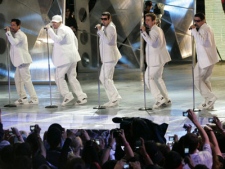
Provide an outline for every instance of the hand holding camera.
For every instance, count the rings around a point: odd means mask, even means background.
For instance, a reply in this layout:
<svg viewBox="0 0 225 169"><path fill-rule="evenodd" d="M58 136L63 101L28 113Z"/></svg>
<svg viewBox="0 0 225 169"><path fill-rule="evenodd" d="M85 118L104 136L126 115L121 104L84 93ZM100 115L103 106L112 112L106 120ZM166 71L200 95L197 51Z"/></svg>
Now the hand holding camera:
<svg viewBox="0 0 225 169"><path fill-rule="evenodd" d="M186 131L188 132L186 133L190 133L192 128L192 125L188 124L184 124L183 127L185 130Z"/></svg>
<svg viewBox="0 0 225 169"><path fill-rule="evenodd" d="M35 133L40 134L41 129L38 124L34 124L36 125L31 125L30 128L31 133L32 132L37 132Z"/></svg>

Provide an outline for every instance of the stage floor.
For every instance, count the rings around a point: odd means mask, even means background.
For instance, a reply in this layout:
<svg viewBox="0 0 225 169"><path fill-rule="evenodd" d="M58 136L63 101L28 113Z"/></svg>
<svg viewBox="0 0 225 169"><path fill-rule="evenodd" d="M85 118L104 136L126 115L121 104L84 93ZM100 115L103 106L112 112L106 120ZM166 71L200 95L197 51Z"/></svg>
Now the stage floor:
<svg viewBox="0 0 225 169"><path fill-rule="evenodd" d="M187 118L182 116L182 112L187 110L187 109L196 107L204 101L197 90L195 90L195 106L193 106L193 96L192 77L191 64L170 64L165 66L164 73L164 78L170 97L172 101L172 105L159 110L139 111L138 109L144 107L144 89L142 77L143 76L140 70L120 70L116 69L114 79L115 84L122 98L118 107L105 109L94 109L92 108L98 106L98 80L97 73L79 73L78 78L84 91L88 96L88 103L81 106L70 105L65 107L60 106L63 99L60 95L55 85L52 85L52 104L59 107L48 109L44 107L51 104L50 99L50 90L48 85L34 85L39 98L39 105L20 105L14 108L7 108L3 106L9 103L8 85L0 85L0 106L2 110L2 118L4 129L12 127L16 127L21 130L29 131L29 125L39 124L42 129L42 133L53 123L59 123L65 128L69 129L73 128L92 129L110 129L119 127L119 124L113 123L111 118L118 117L137 117L146 118L151 120L158 124L165 123L169 124L165 137L168 138L169 135L177 134L180 136L185 133L184 129L182 128L184 123L192 124ZM225 120L224 110L225 112L225 94L224 89L225 85L225 67L224 63L219 63L214 67L213 75L211 79L213 91L218 98L215 104L214 110L210 111L204 111L196 112L202 125L206 124L208 122L208 118L217 115L221 120ZM151 107L154 103L153 98L148 89L146 89L146 103L147 107ZM102 104L108 101L103 87L101 85L100 90L100 103ZM11 102L13 103L18 97L16 93L15 86L11 84Z"/></svg>

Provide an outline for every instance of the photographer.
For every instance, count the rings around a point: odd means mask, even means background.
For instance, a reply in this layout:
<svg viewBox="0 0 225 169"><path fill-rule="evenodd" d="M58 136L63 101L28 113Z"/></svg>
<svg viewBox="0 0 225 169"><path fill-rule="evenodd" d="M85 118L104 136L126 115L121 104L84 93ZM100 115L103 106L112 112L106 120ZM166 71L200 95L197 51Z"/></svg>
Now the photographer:
<svg viewBox="0 0 225 169"><path fill-rule="evenodd" d="M207 124L204 128L204 129L208 135L210 142L213 154L213 167L211 168L223 168L224 158L223 160L222 154L219 147L216 137L212 128L208 125Z"/></svg>
<svg viewBox="0 0 225 169"><path fill-rule="evenodd" d="M199 141L197 136L195 134L191 133L187 133L183 138L183 147L184 149L188 149L189 152L185 152L186 154L186 155L190 156L190 158L192 161L194 166L196 166L198 164L203 164L207 166L210 169L212 168L212 151L210 145L209 139L207 134L198 121L197 117L194 112L190 109L186 112L188 113L188 117L193 123L197 128L202 139L203 145L203 150L201 151L198 150ZM184 165L183 169L188 169L190 168L187 163L186 165Z"/></svg>
<svg viewBox="0 0 225 169"><path fill-rule="evenodd" d="M0 108L0 150L4 147L10 144L9 142L4 139L4 133L2 121L1 115L2 113Z"/></svg>
<svg viewBox="0 0 225 169"><path fill-rule="evenodd" d="M36 169L43 165L47 165L46 156L46 150L44 146L44 144L40 136L40 133L41 129L38 124L34 124L36 125L30 127L31 131L31 134L27 137L26 142L30 144L32 155L32 164L34 169Z"/></svg>

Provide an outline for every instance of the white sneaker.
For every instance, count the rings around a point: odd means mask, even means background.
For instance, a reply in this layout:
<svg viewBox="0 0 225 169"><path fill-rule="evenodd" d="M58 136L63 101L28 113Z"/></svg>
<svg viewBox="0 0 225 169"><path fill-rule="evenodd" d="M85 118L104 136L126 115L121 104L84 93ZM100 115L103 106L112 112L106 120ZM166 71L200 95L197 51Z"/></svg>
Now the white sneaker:
<svg viewBox="0 0 225 169"><path fill-rule="evenodd" d="M87 103L87 98L83 98L82 100L78 100L76 101L76 105L81 105Z"/></svg>
<svg viewBox="0 0 225 169"><path fill-rule="evenodd" d="M109 102L104 104L103 106L106 107L111 107L118 106L119 102L120 101L117 100L113 101L109 101Z"/></svg>
<svg viewBox="0 0 225 169"><path fill-rule="evenodd" d="M21 98L15 101L14 103L17 105L28 104L28 101L27 97L23 97L25 98Z"/></svg>
<svg viewBox="0 0 225 169"><path fill-rule="evenodd" d="M214 98L208 99L210 100L206 99L205 103L202 104L198 106L198 109L203 110L210 110L214 109L214 104L217 99L217 97L212 97Z"/></svg>
<svg viewBox="0 0 225 169"><path fill-rule="evenodd" d="M74 98L71 94L71 97L67 98L65 97L62 103L62 106L65 106L66 105L74 99Z"/></svg>
<svg viewBox="0 0 225 169"><path fill-rule="evenodd" d="M213 110L214 109L214 105L208 107L206 103L204 103L198 106L199 111L200 110Z"/></svg>
<svg viewBox="0 0 225 169"><path fill-rule="evenodd" d="M166 99L165 101L164 97L163 97L157 101L153 106L153 109L158 109L159 108L164 104L166 104Z"/></svg>
<svg viewBox="0 0 225 169"><path fill-rule="evenodd" d="M28 103L28 104L35 105L39 104L39 103L38 99L31 99Z"/></svg>
<svg viewBox="0 0 225 169"><path fill-rule="evenodd" d="M170 106L172 103L173 102L169 99L164 99L166 100L165 104L166 106Z"/></svg>
<svg viewBox="0 0 225 169"><path fill-rule="evenodd" d="M215 95L214 97L210 99L206 102L207 106L207 108L212 107L217 99L217 97Z"/></svg>
<svg viewBox="0 0 225 169"><path fill-rule="evenodd" d="M206 105L207 107L206 103L204 103L200 104L197 108L200 110L206 110L207 109Z"/></svg>

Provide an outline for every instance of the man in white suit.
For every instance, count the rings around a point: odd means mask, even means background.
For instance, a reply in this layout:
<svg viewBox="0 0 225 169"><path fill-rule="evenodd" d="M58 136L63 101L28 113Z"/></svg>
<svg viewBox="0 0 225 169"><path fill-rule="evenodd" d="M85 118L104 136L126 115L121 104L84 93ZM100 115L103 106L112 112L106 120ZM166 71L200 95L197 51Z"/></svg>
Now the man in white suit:
<svg viewBox="0 0 225 169"><path fill-rule="evenodd" d="M97 33L100 38L99 47L102 64L101 70L99 78L104 87L109 100L110 101L106 103L102 106L109 107L117 106L121 97L118 92L114 84L113 78L115 67L118 61L121 57L121 55L118 49L117 44L117 35L116 28L113 22L112 21L111 14L108 12L103 12L101 18L101 26L100 24L96 25L97 30L98 29Z"/></svg>
<svg viewBox="0 0 225 169"><path fill-rule="evenodd" d="M53 28L57 31L55 32L50 26L46 27L48 28L48 33L54 42L54 46L52 56L52 61L53 63L56 68L55 75L55 81L60 93L64 98L63 103L62 101L62 106L66 105L74 99L72 92L70 92L67 84L64 78L65 78L65 74L67 74L69 83L72 90L76 95L78 99L75 104L85 104L87 101L87 95L83 92L79 82L76 77L77 77L76 69L77 63L77 62L81 60L80 56L78 52L78 42L76 37L70 27L66 26L62 23L62 18L60 15L56 15L52 17L52 21L51 21Z"/></svg>
<svg viewBox="0 0 225 169"><path fill-rule="evenodd" d="M196 45L197 57L198 62L197 63L194 70L194 80L195 86L200 92L200 93L205 100L198 108L202 110L202 109L206 109L210 110L214 108L214 104L217 99L217 98L212 92L211 84L210 79L214 65L214 64L218 62L219 60L216 48L215 40L214 39L214 35L211 28L206 24L205 15L201 13L197 13L194 17L194 22L195 24L190 27L193 38L194 37Z"/></svg>
<svg viewBox="0 0 225 169"><path fill-rule="evenodd" d="M141 34L147 44L146 47L146 58L147 68L145 72L145 81L147 86L150 90L152 94L155 99L155 104L153 105L153 109L161 108L163 104L167 105L171 104L171 100L169 99L168 94L165 83L164 82L162 78L162 75L165 63L169 62L171 59L169 54L166 48L166 43L163 31L156 24L156 15L152 13L147 13L145 16L145 22L146 24L150 29L149 35L147 34L145 26L141 26Z"/></svg>
<svg viewBox="0 0 225 169"><path fill-rule="evenodd" d="M16 89L18 94L20 98L16 101L15 100L15 104L37 104L39 103L38 98L31 80L31 77L29 67L32 62L32 59L29 53L28 48L27 35L26 37L25 33L20 30L21 22L19 19L12 19L11 22L11 27L6 27L6 35L10 43L10 56L12 64L16 67L16 69L14 77ZM30 100L28 101L26 92L24 86L25 86L30 96Z"/></svg>

